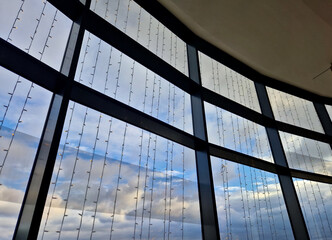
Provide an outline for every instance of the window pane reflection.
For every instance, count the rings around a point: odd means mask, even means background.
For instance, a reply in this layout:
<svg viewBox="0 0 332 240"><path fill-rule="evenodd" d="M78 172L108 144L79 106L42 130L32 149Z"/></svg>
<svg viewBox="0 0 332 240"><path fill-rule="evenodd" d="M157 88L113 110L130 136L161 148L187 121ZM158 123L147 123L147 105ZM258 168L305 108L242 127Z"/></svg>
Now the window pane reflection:
<svg viewBox="0 0 332 240"><path fill-rule="evenodd" d="M220 235L221 239L293 239L293 236L286 208L277 175L243 165L231 162L220 158L212 157L211 161L218 216Z"/></svg>
<svg viewBox="0 0 332 240"><path fill-rule="evenodd" d="M202 85L207 88L230 99L239 103L258 112L261 112L254 84L252 81L227 67L213 59L204 54L199 51L200 74L201 72Z"/></svg>
<svg viewBox="0 0 332 240"><path fill-rule="evenodd" d="M273 158L271 152L270 147L265 128L262 126L217 107L205 102L204 103L206 117L207 129L209 142L231 149L236 151L268 161L273 163Z"/></svg>
<svg viewBox="0 0 332 240"><path fill-rule="evenodd" d="M201 239L201 231L194 151L118 120L104 115L71 101L69 106L56 162L40 228L39 239L84 239L88 238L97 239L159 239L163 238L182 239Z"/></svg>
<svg viewBox="0 0 332 240"><path fill-rule="evenodd" d="M332 187L330 184L320 183L318 182L294 178L293 180L302 210L310 237L310 239L330 239L332 235Z"/></svg>
<svg viewBox="0 0 332 240"><path fill-rule="evenodd" d="M186 44L167 28L146 11L140 7L137 3L131 0L102 0L98 1L92 1L91 10L93 11L133 39L184 74L188 76L187 53Z"/></svg>
<svg viewBox="0 0 332 240"><path fill-rule="evenodd" d="M0 0L0 37L43 62L58 70L60 69L64 52L67 42L72 21L45 0Z"/></svg>
<svg viewBox="0 0 332 240"><path fill-rule="evenodd" d="M81 83L107 95L174 126L192 134L192 125L190 96L182 90L167 81L154 73L101 40L90 33L86 32L84 38L76 73L75 80Z"/></svg>
<svg viewBox="0 0 332 240"><path fill-rule="evenodd" d="M284 132L280 132L281 141L290 167L293 168L326 175L332 175L332 153L331 148L329 144L306 138Z"/></svg>
<svg viewBox="0 0 332 240"><path fill-rule="evenodd" d="M1 67L0 68L0 168L0 239L12 239L13 234L21 206L35 156L51 98L51 93L46 90L15 74Z"/></svg>
<svg viewBox="0 0 332 240"><path fill-rule="evenodd" d="M312 102L303 99L280 91L267 87L267 90L275 118L277 120L308 129L319 132L324 132Z"/></svg>

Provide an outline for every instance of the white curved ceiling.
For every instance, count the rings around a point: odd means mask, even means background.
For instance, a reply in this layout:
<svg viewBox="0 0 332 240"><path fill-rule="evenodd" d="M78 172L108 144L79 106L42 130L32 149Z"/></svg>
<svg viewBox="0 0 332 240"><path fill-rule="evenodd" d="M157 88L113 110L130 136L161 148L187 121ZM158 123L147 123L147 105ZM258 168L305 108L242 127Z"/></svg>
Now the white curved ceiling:
<svg viewBox="0 0 332 240"><path fill-rule="evenodd" d="M323 96L332 97L332 71L327 71L320 76L314 79L317 75L330 67L332 62L332 0L255 0L249 1L243 0L157 0L163 5L196 34L231 55L263 74L318 94Z"/></svg>

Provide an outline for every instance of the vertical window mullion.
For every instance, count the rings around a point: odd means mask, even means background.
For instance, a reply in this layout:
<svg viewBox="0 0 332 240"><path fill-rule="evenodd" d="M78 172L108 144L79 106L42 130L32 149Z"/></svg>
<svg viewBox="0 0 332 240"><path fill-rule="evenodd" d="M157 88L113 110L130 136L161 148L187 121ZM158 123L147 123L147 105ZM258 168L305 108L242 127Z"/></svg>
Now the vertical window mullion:
<svg viewBox="0 0 332 240"><path fill-rule="evenodd" d="M30 177L17 223L13 239L37 239L40 223L42 216L55 161L68 105L71 88L74 78L84 34L84 24L86 12L89 10L91 0L85 0L85 8L78 20L74 22L71 29L60 72L68 77L66 82L59 91L53 94L48 113L41 138ZM47 82L47 75L45 79Z"/></svg>
<svg viewBox="0 0 332 240"><path fill-rule="evenodd" d="M204 143L196 147L195 151L197 171L199 194L201 217L203 239L209 240L220 239L218 222L212 174L210 159L208 152L207 135L203 101L200 93L198 90L196 93L191 95L192 114L193 122L193 129L194 135ZM198 56L196 48L187 44L189 72L189 78L201 86L199 70Z"/></svg>

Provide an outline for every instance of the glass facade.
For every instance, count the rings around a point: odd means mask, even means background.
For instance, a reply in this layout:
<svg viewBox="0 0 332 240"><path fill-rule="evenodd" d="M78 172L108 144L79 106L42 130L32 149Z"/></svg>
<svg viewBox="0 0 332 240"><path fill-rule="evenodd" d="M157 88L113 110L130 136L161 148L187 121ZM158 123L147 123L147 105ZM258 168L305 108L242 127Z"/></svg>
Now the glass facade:
<svg viewBox="0 0 332 240"><path fill-rule="evenodd" d="M331 112L331 102L322 100L319 96L312 99L302 92L292 93L282 87L275 89L261 83L262 77L240 69L233 71L234 60L219 58L209 50L212 46L199 44L182 34L175 18L159 17L159 2L109 0L69 1L6 0L0 2L0 50L9 55L0 54L0 239L235 239L331 239L331 188L332 180L331 121L323 121ZM149 59L155 55L158 66L149 65ZM97 23L102 23L109 27L106 32ZM127 51L128 46L138 51Z"/></svg>

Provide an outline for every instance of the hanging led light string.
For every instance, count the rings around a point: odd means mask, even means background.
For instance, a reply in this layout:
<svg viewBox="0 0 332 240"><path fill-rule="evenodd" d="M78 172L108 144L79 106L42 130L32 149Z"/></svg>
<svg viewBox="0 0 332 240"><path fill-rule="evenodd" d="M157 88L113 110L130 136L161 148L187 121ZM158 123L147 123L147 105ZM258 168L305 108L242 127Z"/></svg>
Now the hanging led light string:
<svg viewBox="0 0 332 240"><path fill-rule="evenodd" d="M127 134L128 124L126 121L123 137L121 150L121 154L119 164L118 174L115 192L115 194L112 213L111 217L110 240L112 239L113 234L114 230L114 226L115 214L117 202L118 193L120 190L119 185L120 187L120 180L122 179L121 174L122 165L123 161L124 151L126 140ZM132 95L133 91L132 90L133 78L135 67L135 60L131 69L131 76L129 86L129 92L128 103L129 107L131 105ZM120 56L119 66L116 79L116 88L114 94L114 98L116 99L117 90L119 86L119 80L121 68L122 58L123 54L121 51ZM127 28L130 5L132 1L133 0L129 0L128 2L126 16L124 22L125 22L124 31L126 33ZM117 8L117 14L119 8L120 0L119 0ZM115 15L118 16L118 14Z"/></svg>
<svg viewBox="0 0 332 240"><path fill-rule="evenodd" d="M246 154L251 155L253 155L253 148L252 144L250 130L250 126L249 128L250 123L249 121L243 118L242 117L243 122L244 132L244 136L246 148ZM242 92L242 95L240 92L240 102L249 104L249 107L252 107L251 95L251 91L249 90L245 95L244 85L243 83L249 84L245 81L241 81L242 77L242 75L240 79L240 75L236 74L237 83L239 88ZM248 209L249 220L251 232L251 237L253 240L253 225L254 225L251 219L250 206L249 196L248 196L250 191L248 189L248 181L245 169L246 169L244 165L242 165L242 169L244 177L246 193ZM258 217L256 201L254 190L252 171L252 167L246 167L249 168L250 180L250 184L252 189L253 201L253 206L255 210L255 218L257 226L258 232L259 230ZM246 101L244 97L248 95L250 101ZM246 90L250 88L246 85Z"/></svg>
<svg viewBox="0 0 332 240"><path fill-rule="evenodd" d="M69 107L70 111L71 111L70 116L69 124L66 130L65 129L66 135L65 140L65 144L63 145L61 153L58 154L60 155L59 166L57 170L55 182L52 182L52 185L54 185L51 196L51 198L48 209L47 216L45 220L44 230L43 232L42 238L42 240L44 236L44 232L48 232L46 229L50 212L53 202L53 200L56 200L57 198L55 195L55 191L57 187L59 175L61 170L63 170L62 168L62 164L65 153L67 146L68 144L69 146L68 138L70 131L73 116L76 104L77 103L73 102L72 107ZM81 63L81 67L79 77L79 82L82 82L82 74L85 63L86 56L88 52L89 44L89 43L91 39L90 34L89 32L88 38L85 49L83 59ZM67 206L68 199L68 197L65 202ZM60 231L57 231L59 234L60 236Z"/></svg>
<svg viewBox="0 0 332 240"><path fill-rule="evenodd" d="M243 187L242 182L241 173L240 169L239 164L235 164L237 165L238 175L240 187L241 198L243 213L243 217L245 225L247 239L249 239L249 234L250 236L247 220L247 216L244 199ZM240 119L236 118L236 123L238 135L238 138L239 142L236 142L235 128L233 120L233 114L231 114L231 118L232 124L233 133L234 149L237 149L237 143L238 143L240 150L240 152L243 152L242 148L241 139L241 133L239 124L239 120ZM231 69L230 71L230 75L232 87L232 96L234 100L235 98L235 94L234 79Z"/></svg>
<svg viewBox="0 0 332 240"><path fill-rule="evenodd" d="M253 174L253 170L255 173L255 168L254 170L250 167L249 166L250 179L252 191L253 205L255 214L255 218L259 237L263 231L262 216L259 201L259 195L257 185L256 187L256 193L255 191L254 180L257 184L257 179L256 175L254 179ZM247 122L247 127L245 127L245 135L247 150L247 154L252 153L250 154L254 155L254 149L251 138L252 135L250 131L250 125L253 125L253 122L249 122L247 119L246 124ZM243 103L247 102L244 99L246 95L248 98L247 104L248 103L250 108L253 108L253 104L251 92L249 86L248 81L244 81L241 83L245 83L245 88L248 89L247 94L247 95L244 94L244 89L243 84L238 85L241 86L243 94L242 93L243 98ZM259 208L257 208L256 196L254 195L257 195ZM248 142L248 138L249 140L249 145ZM247 139L247 135L248 133L248 137ZM260 218L260 223L259 221ZM261 222L261 227L260 225Z"/></svg>
<svg viewBox="0 0 332 240"><path fill-rule="evenodd" d="M139 159L138 164L137 184L135 188L136 188L136 196L134 197L135 201L135 205L134 224L133 239L136 239L136 229L138 224L137 220L138 212L138 204L139 198L138 200L139 194L140 183L141 171L142 154L143 146L143 142L144 132L145 131L141 130L140 140L140 144L139 147L140 147L138 159ZM140 27L141 21L141 17L142 9L140 6L139 10L138 19L138 25L137 29L136 42L139 37ZM143 105L143 113L145 109L145 103L146 89L145 89ZM133 67L135 62L134 60L132 68Z"/></svg>
<svg viewBox="0 0 332 240"><path fill-rule="evenodd" d="M279 187L279 185L277 179L277 175L275 174L273 174L274 182L276 188L278 200L280 213L282 219L283 229L286 239L288 239L288 235L286 229L285 223L285 219L284 214L281 207L282 206L281 197L281 193ZM249 99L252 99L251 92L250 90L249 93ZM268 152L270 152L270 147L267 145ZM249 102L252 104L252 101Z"/></svg>
<svg viewBox="0 0 332 240"><path fill-rule="evenodd" d="M260 236L262 236L262 239L265 239L262 215L261 206L260 204L261 200L259 196L260 195L258 189L259 188L257 174L256 172L261 170L253 169L249 167L251 181L252 185L253 193L254 205L256 217L256 222L259 235ZM258 133L257 125L253 122L246 121L252 126L251 130L253 131L253 136L256 136L255 137L255 146L252 145L251 137L249 142L250 144L250 152L254 153L254 147L256 150L258 156L259 154L262 159L263 157L263 151L261 145L260 139ZM254 107L252 92L253 91L248 90L249 107L253 109ZM250 89L249 85L249 81L244 81L246 85L246 89ZM249 136L252 136L251 132L250 131L250 127L248 127L248 132ZM258 204L258 209L257 206L256 199L255 195L257 196ZM270 150L269 146L268 145L267 148L269 152ZM253 182L253 181L255 181L255 186ZM257 142L257 138L258 136L258 140ZM256 193L255 191L256 188Z"/></svg>
<svg viewBox="0 0 332 240"><path fill-rule="evenodd" d="M295 156L296 162L297 163L293 162L294 160L291 161L292 165L293 168L296 163L298 164L296 165L300 167L301 160L299 158L297 153L296 148L294 137L294 135L290 135L291 137L291 141L290 141L293 147L293 152ZM289 99L287 94L285 94L285 98L281 98L284 112L285 116L287 114L286 110L284 106L291 106L290 103ZM307 182L303 181L303 186L305 190L305 194L307 199L309 199L309 196L307 188L306 183ZM318 227L316 221L313 221L316 234L316 236L320 236L319 235ZM308 201L306 205L307 205L308 203L311 215L312 216L314 216L313 211L311 204L311 201ZM304 202L302 202L303 210L305 217L305 219L309 219L306 217L308 217L306 211ZM289 111L292 122L295 123L295 118L293 114L293 111ZM299 195L300 195L300 198L302 198L301 193L302 192L298 183L298 181L296 181ZM290 145L289 141L286 142L287 148L289 153L291 153L290 149ZM282 101L286 100L287 101L287 105ZM306 170L308 170L307 167Z"/></svg>
<svg viewBox="0 0 332 240"><path fill-rule="evenodd" d="M105 151L103 159L103 164L99 182L97 190L97 196L95 201L94 202L95 206L94 210L92 226L90 234L90 239L92 239L93 235L96 231L95 230L95 225L96 217L98 209L98 205L100 197L101 189L102 184L106 166L107 166L108 150L110 142L110 137L112 133L112 128L113 118L108 119L109 124L107 138L105 141L106 142ZM109 89L108 87L109 79L110 68L112 65L111 60L112 62L113 52L113 48L114 47L110 46L110 51L108 59L104 89L103 93L106 94ZM109 10L109 0L104 4L106 5L105 18L105 20L108 16ZM119 6L118 6L116 10L116 23L117 21L117 17ZM117 89L118 85L116 85Z"/></svg>
<svg viewBox="0 0 332 240"><path fill-rule="evenodd" d="M149 215L148 234L148 240L150 239L151 234L151 230L152 222L151 224L152 215L153 201L154 201L153 197L154 191L154 187L156 164L155 166L156 161L157 143L157 139L158 139L157 135L155 135L154 144L154 154L153 158L152 175L151 192L150 202L149 211ZM159 116L160 101L161 91L161 80L159 76L158 78L159 80L158 93L156 117L157 119ZM157 75L154 75L154 80L156 76ZM159 23L158 25L158 31L159 29Z"/></svg>
<svg viewBox="0 0 332 240"><path fill-rule="evenodd" d="M170 167L171 171L170 174L170 178L169 197L168 216L169 221L168 222L168 234L167 238L168 240L170 239L171 229L171 224L172 220L171 219L172 201L172 191L174 190L173 187L173 170L174 152L174 142L171 142L170 159ZM172 123L174 127L175 121L175 95L176 95L175 91L175 87L174 85L172 86L173 90L173 94L172 103L173 101L172 108Z"/></svg>
<svg viewBox="0 0 332 240"><path fill-rule="evenodd" d="M255 177L257 180L257 176L256 171L258 171L260 175L260 177L262 184L262 189L264 198L264 202L266 209L266 213L268 218L269 224L269 228L271 236L272 239L273 237L273 233L271 221L271 216L269 212L268 205L267 196L265 188L264 177L262 173L262 171L259 171L255 169ZM259 158L262 158L264 154L263 151L260 138L258 135L258 130L257 125L255 125L254 132L255 132L255 136L257 136L256 143L257 144L256 147L258 148ZM259 188L258 184L256 184L257 189ZM261 208L261 206L259 202L259 208ZM262 225L262 229L264 229L263 226L263 222ZM259 192L258 194L258 199L259 197ZM258 145L257 143L258 141ZM260 199L258 200L260 201ZM258 190L257 191L258 193ZM263 233L264 235L264 232Z"/></svg>
<svg viewBox="0 0 332 240"><path fill-rule="evenodd" d="M325 238L327 238L323 221L320 210L318 206L317 199L314 189L312 181L309 181L309 184L311 188L312 194L314 198L315 202L315 206L317 210L319 218L321 222L321 226L324 237ZM311 168L314 172L314 167L312 162L311 159L312 156L311 155L306 142L306 139L303 139L303 143L305 144L301 144L300 140L298 137L297 140L299 143L300 149L300 153L303 157L304 159L305 155L303 147L304 149L305 147L309 158L309 161L311 165ZM296 104L294 98L292 100L295 112L294 110L294 112L297 118L297 121L300 122L299 115L298 110L297 112ZM302 160L304 163L307 170L309 170L308 166L307 165L307 161L303 159ZM318 187L318 191L323 202L319 186ZM326 213L326 209L324 209L325 211L326 219L328 219ZM306 182L308 181L304 181L304 183Z"/></svg>
<svg viewBox="0 0 332 240"><path fill-rule="evenodd" d="M163 222L164 226L164 232L163 239L165 240L166 238L166 229L167 211L167 203L168 185L168 179L169 155L169 144L170 144L169 140L167 140L166 151L166 156L165 163L166 161L165 172L165 181L164 200L164 218ZM169 124L170 118L170 84L169 82L168 100L168 112L167 121Z"/></svg>
<svg viewBox="0 0 332 240"><path fill-rule="evenodd" d="M2 128L4 122L10 105L14 94L16 90L18 83L20 83L20 77L19 75L14 86L13 90L9 93L8 93L10 97L9 98L8 102L5 106L4 104L5 111L1 120L0 121L0 132ZM24 12L23 10L23 6L25 2L24 0L23 0L18 11L15 19L13 23L9 33L6 40L8 43L8 41L12 41L11 36L12 33L14 29L17 29L16 23L20 20L20 14ZM37 29L39 25L39 21L37 21L37 26L36 24L35 30ZM34 37L29 41L32 42L34 38ZM41 13L40 19L43 15ZM33 36L35 35L36 31L35 31ZM28 45L31 47L31 44ZM0 134L0 138L2 137ZM45 3L44 6L45 8ZM28 51L29 53L29 50Z"/></svg>
<svg viewBox="0 0 332 240"><path fill-rule="evenodd" d="M253 226L251 214L251 210L249 198L249 194L248 183L247 174L245 169L248 168L243 165L242 164L242 169L244 180L246 197L248 210L248 215L250 230L250 235L252 240L253 238ZM246 152L244 152L248 155L252 155L252 152L249 152L250 146L249 148L248 140L248 138L250 143L250 132L248 136L247 135L247 129L249 133L249 121L243 118L242 117L243 133L244 139ZM239 74L235 74L235 78L236 78L239 91L239 99L242 104L246 103L244 90L243 85L240 78L239 79ZM251 167L249 167L249 170L251 174ZM254 201L254 207L256 204ZM255 197L254 200L255 201Z"/></svg>
<svg viewBox="0 0 332 240"><path fill-rule="evenodd" d="M227 161L225 161L226 177L227 196L228 203L228 207L229 225L229 238L232 239L233 239L232 227L231 208L230 198L229 187L228 174ZM226 67L224 67L225 76L227 89L227 96L230 97L230 91L229 80L230 78ZM233 117L231 113L231 120L233 137L234 147L235 149L235 134L234 130ZM223 129L223 135L224 137L225 130L224 126ZM220 109L221 114L222 116L222 109ZM226 143L223 140L224 144ZM224 123L223 120L222 123Z"/></svg>
<svg viewBox="0 0 332 240"><path fill-rule="evenodd" d="M65 218L66 217L68 216L67 212L68 208L68 204L70 196L71 191L74 186L73 182L76 169L77 163L80 160L78 156L80 152L81 149L80 149L85 128L86 124L86 121L88 113L88 107L86 107L82 126L81 130L79 134L79 140L75 156L75 159L68 190L66 198L63 200L65 201L64 214L61 221L60 230L58 231L59 235L59 239L60 239L62 231ZM82 210L78 214L80 217L80 221L79 225L76 230L78 230L77 237L78 238L79 238L82 222L82 220L85 208L89 186L91 174L92 166L95 154L95 150L97 142L100 139L98 138L99 132L99 128L101 119L101 115L99 115L99 119L97 127L97 131L94 144L93 150L92 157L90 161L89 171L87 171L88 175L88 179L86 187L85 194L83 202L83 206ZM100 52L100 48L101 42L100 40L98 43L98 48L97 53L94 64L92 67L93 71L91 74L91 80L89 83L90 87L92 87L95 78L96 68ZM87 53L87 49L86 47L85 57L84 55L82 66L80 73L79 81L83 81L81 77L82 70L84 65L84 60ZM90 36L89 35L87 43L87 48L89 45L89 40L91 40Z"/></svg>
<svg viewBox="0 0 332 240"><path fill-rule="evenodd" d="M312 183L314 182L311 182L312 190L314 195L314 189L313 185L315 185L315 189L317 189L321 200L324 211L324 215L328 224L328 227L331 235L332 232L331 225L327 214L325 202L322 195L319 183L318 182ZM324 160L321 152L320 147L317 141L315 141L316 148L319 156L320 162L322 166L323 170L323 172L325 175L329 175L328 174ZM302 103L301 105L305 113L305 115L311 129L314 129L314 125L307 106L306 108L303 100L300 102ZM309 151L308 146L306 143L305 139L304 141L305 145L307 153L308 153L310 158L312 157L311 155L311 151ZM332 193L331 185L329 185L330 192ZM312 169L314 169L312 161L310 161L312 166Z"/></svg>
<svg viewBox="0 0 332 240"><path fill-rule="evenodd" d="M66 133L65 139L61 152L59 154L60 158L59 162L59 166L57 170L55 180L51 182L51 186L52 184L54 189L50 190L51 194L47 212L45 221L44 225L41 239L44 239L44 233L50 231L46 230L50 214L51 206L52 208L53 201L58 199L55 195L55 190L57 186L60 173L63 169L62 168L62 163L67 145L69 144L68 139L69 134L72 122L75 105L74 103L71 107L69 107L70 112L70 116L68 125L65 129L67 130L63 131Z"/></svg>
<svg viewBox="0 0 332 240"><path fill-rule="evenodd" d="M302 152L302 156L304 156L303 153L303 151L301 143L298 138L296 139L292 134L291 136L291 140L293 147L293 149L298 166L300 167L302 165L300 165L302 161L299 157L296 150L295 139L296 141L297 139L300 146L300 151ZM309 194L307 189L307 185L305 180L304 179L303 184L306 194L307 199L310 199ZM315 236L319 236L319 228L315 220L314 222L315 230L317 235ZM313 209L311 203L311 201L308 201L309 206L312 218L314 215ZM296 122L293 113L293 111L289 111L291 112L291 118L294 123ZM287 107L288 106L291 106L290 103L287 93L286 95L286 99L288 103ZM306 164L306 161L304 161L305 165L305 169L308 171L309 170ZM296 114L298 115L298 114L295 107ZM294 105L295 105L294 101L293 104ZM300 188L299 191L301 191ZM288 141L287 144L288 146ZM305 209L304 207L303 209ZM317 205L317 202L316 203Z"/></svg>
<svg viewBox="0 0 332 240"><path fill-rule="evenodd" d="M151 190L150 188L151 193L150 198L148 228L148 240L150 239L151 234L151 230L152 222L151 224L152 214L153 202L154 186L156 165L157 139L158 139L157 135L155 135L154 142L154 148L153 146L154 151L153 160L152 173L152 177ZM160 101L161 93L161 79L162 78L158 77L158 94L156 110L156 117L158 120L159 116ZM156 90L155 89L157 84L156 81L156 74L154 74L153 91L151 109L151 116L154 105L154 101L155 95ZM158 21L157 30L157 34L156 53L157 53L159 49L159 40L158 42L160 28L160 24Z"/></svg>
<svg viewBox="0 0 332 240"><path fill-rule="evenodd" d="M286 113L286 112L283 101L282 99L284 98L277 98L275 90L271 90L269 93L274 96L274 101L276 104L276 109L277 109L276 113L278 114L278 118L281 119L282 114L281 111L284 111L285 115ZM295 181L296 188L298 189L297 194L298 192L299 200L302 206L304 206L303 198L302 197L302 192L300 191L299 182L297 181ZM286 141L286 146L288 150L288 152L290 152L289 141ZM303 210L302 208L305 218L306 220L307 218L306 211L304 207ZM292 161L288 161L290 166L293 167ZM282 103L280 107L278 100L281 99ZM293 139L292 137L292 141L293 143ZM294 148L295 150L295 147Z"/></svg>
<svg viewBox="0 0 332 240"><path fill-rule="evenodd" d="M185 150L183 145L182 148L182 153L181 151L182 159L182 199L181 218L181 239L183 240L184 238L184 228L185 210ZM182 126L182 130L185 131L186 122L185 119L185 93L183 90L182 98L183 102L182 107L182 120L183 124Z"/></svg>
<svg viewBox="0 0 332 240"><path fill-rule="evenodd" d="M148 186L148 182L149 174L148 176L149 167L150 151L151 141L152 137L151 136L151 132L149 132L148 135L147 154L145 166L144 165L145 170L144 183L143 187L142 206L141 222L140 229L140 238L141 240L143 235L144 215L146 210L147 210L145 205L146 199L146 194ZM143 112L147 111L146 110L147 93L148 89L148 82L149 80L148 75L149 71L150 70L146 69L145 80L144 92L143 103ZM148 40L147 48L149 49L150 48L151 38L151 33L152 17L150 14L149 19ZM152 94L152 102L150 110L150 114L152 114L153 100L154 96ZM144 132L142 129L142 137Z"/></svg>
<svg viewBox="0 0 332 240"><path fill-rule="evenodd" d="M23 123L22 117L24 112L28 111L26 108L29 99L31 99L30 93L34 87L34 83L31 83L21 111L15 127L11 135L9 140L8 147L3 149L5 153L4 157L0 166L0 176L4 167L13 142L15 136L20 123ZM12 91L8 93L10 97L9 98L7 104L3 105L5 109L2 119L0 121L0 133L4 123L9 109L12 103L12 100L16 92L17 87L20 82L21 84L21 76L18 76L16 82ZM34 42L36 34L43 16L45 16L45 9L47 2L43 2L43 7L40 15L36 20L37 22L33 33L30 37L30 41L29 45L25 50L29 53L31 49L32 43ZM9 34L8 33L7 41L13 41L10 37L12 33L13 29L17 29L16 23L19 19L20 14L23 13L23 9L24 1L22 3L13 24ZM46 46L48 47L47 43L50 36L51 31L54 25L54 21L56 21L55 17L54 17L46 39L42 52L39 52L40 56L39 60L41 60ZM2 138L1 132L0 134L0 138Z"/></svg>
<svg viewBox="0 0 332 240"><path fill-rule="evenodd" d="M226 186L225 180L226 168L226 164L225 160L221 159L220 162L221 166L220 167L220 172L222 176L222 181L224 197L223 196L224 202L224 207L226 218L226 238L228 238L230 234L229 235L230 232L228 214L227 208L226 208L228 204L227 201L227 192L228 190ZM223 130L224 132L222 114L222 110L217 107L215 107L216 111L217 121L217 131L219 143L219 145L224 146L224 137ZM218 64L216 64L217 70L215 71L214 62L215 61L211 58L212 75L213 85L213 90L216 92L220 89ZM215 76L215 72L216 72L217 72L217 76ZM220 116L219 118L219 114L220 112ZM222 127L220 125L221 123Z"/></svg>

